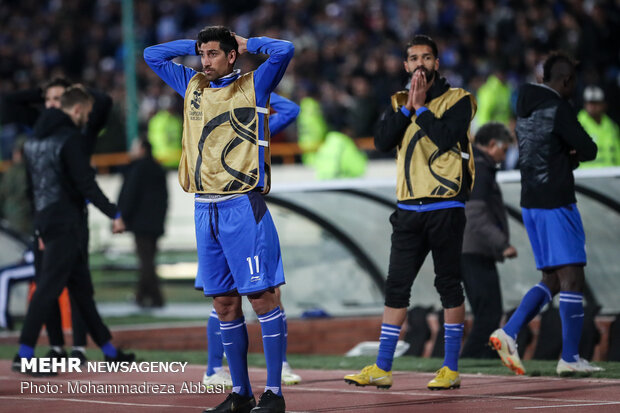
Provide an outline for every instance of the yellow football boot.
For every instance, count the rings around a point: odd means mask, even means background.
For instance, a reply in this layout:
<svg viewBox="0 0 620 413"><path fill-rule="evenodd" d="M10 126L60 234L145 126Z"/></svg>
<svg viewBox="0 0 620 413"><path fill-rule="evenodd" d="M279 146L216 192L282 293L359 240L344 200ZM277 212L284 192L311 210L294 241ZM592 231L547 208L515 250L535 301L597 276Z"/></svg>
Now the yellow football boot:
<svg viewBox="0 0 620 413"><path fill-rule="evenodd" d="M389 389L393 383L392 375L391 371L385 371L381 369L375 364L367 366L362 369L360 373L347 375L344 377L344 381L349 384L354 384L357 386L365 386L372 385L382 389Z"/></svg>
<svg viewBox="0 0 620 413"><path fill-rule="evenodd" d="M452 371L448 366L444 366L436 372L436 377L428 383L427 387L431 390L442 390L458 388L460 387L461 380L458 371Z"/></svg>

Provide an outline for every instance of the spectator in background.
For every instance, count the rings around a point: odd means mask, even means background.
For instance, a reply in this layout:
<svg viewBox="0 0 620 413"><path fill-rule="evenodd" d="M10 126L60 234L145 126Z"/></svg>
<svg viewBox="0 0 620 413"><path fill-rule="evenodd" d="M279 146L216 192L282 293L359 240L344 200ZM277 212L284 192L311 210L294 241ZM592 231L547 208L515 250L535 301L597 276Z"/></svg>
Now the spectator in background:
<svg viewBox="0 0 620 413"><path fill-rule="evenodd" d="M512 92L507 80L505 69L501 67L506 65L496 62L493 66L494 70L492 74L488 76L487 80L477 91L476 98L478 105L476 120L477 125L480 127L489 122L500 122L509 128L510 122L513 118L511 103L511 98Z"/></svg>
<svg viewBox="0 0 620 413"><path fill-rule="evenodd" d="M519 147L519 161L521 176L521 202L523 221L533 250L537 269L542 270L542 280L526 293L517 309L503 328L497 330L490 336L489 343L498 353L504 365L517 374L524 374L525 370L516 348L516 337L523 326L529 323L552 298L559 293L559 308L562 325L562 355L556 368L557 374L588 373L602 370L579 356L579 346L584 317L583 300L583 291L585 280L584 267L586 263L585 235L580 215L576 203L573 170L580 161L589 161L595 159L598 148L579 123L575 111L568 101L575 87L575 62L564 53L553 52L543 64L543 84L525 84L519 89L516 130Z"/></svg>
<svg viewBox="0 0 620 413"><path fill-rule="evenodd" d="M476 174L471 196L465 207L466 223L461 260L463 282L474 320L472 328L464 344L460 357L467 358L492 358L496 355L487 345L490 334L499 327L503 311L500 281L495 262L502 262L506 258L513 258L517 256L517 251L510 243L508 222L500 188L495 179L499 164L504 161L507 150L512 141L509 130L500 122L488 122L476 132L473 150Z"/></svg>
<svg viewBox="0 0 620 413"><path fill-rule="evenodd" d="M594 141L598 147L598 152L595 160L583 163L582 166L588 168L597 167L620 166L620 130L617 124L605 113L606 109L605 96L603 90L597 86L587 86L583 92L584 108L578 114L578 119L584 129Z"/></svg>
<svg viewBox="0 0 620 413"><path fill-rule="evenodd" d="M351 129L343 118L334 112L328 119L330 130L326 133L325 138L316 153L313 166L316 172L317 179L324 180L343 178L352 178L361 176L366 172L367 158L365 153L358 148L354 140L350 137L351 133Z"/></svg>
<svg viewBox="0 0 620 413"><path fill-rule="evenodd" d="M372 86L367 76L362 72L355 73L350 82L350 87L352 92L351 103L347 115L347 127L350 132L350 136L354 138L369 137L373 135L373 128L378 117L378 109L375 97L372 92Z"/></svg>
<svg viewBox="0 0 620 413"><path fill-rule="evenodd" d="M181 156L181 141L183 126L181 117L174 113L173 106L173 101L171 97L167 95L162 95L158 100L159 111L151 118L148 124L148 137L153 149L153 157L162 165L167 168L175 169L178 167Z"/></svg>
<svg viewBox="0 0 620 413"><path fill-rule="evenodd" d="M128 231L134 234L137 255L139 260L139 280L137 284L135 297L137 305L144 308L158 308L164 306L164 298L161 291L159 278L156 273L155 259L157 252L157 242L164 232L164 225L168 201L168 194L165 170L153 159L150 142L142 137L134 140L130 153L132 161L126 175L119 195L118 204Z"/></svg>
<svg viewBox="0 0 620 413"><path fill-rule="evenodd" d="M297 119L298 143L303 152L302 156L302 160L305 165L313 166L315 162L316 153L323 142L328 129L322 109L321 104L316 95L316 87L313 85L308 85L304 88L305 94L300 101L300 112Z"/></svg>
<svg viewBox="0 0 620 413"><path fill-rule="evenodd" d="M6 220L10 228L27 238L33 237L33 216L32 205L27 192L27 176L26 165L23 159L23 146L26 139L22 137L17 140L13 148L12 163L8 170L1 176L0 187L0 217Z"/></svg>

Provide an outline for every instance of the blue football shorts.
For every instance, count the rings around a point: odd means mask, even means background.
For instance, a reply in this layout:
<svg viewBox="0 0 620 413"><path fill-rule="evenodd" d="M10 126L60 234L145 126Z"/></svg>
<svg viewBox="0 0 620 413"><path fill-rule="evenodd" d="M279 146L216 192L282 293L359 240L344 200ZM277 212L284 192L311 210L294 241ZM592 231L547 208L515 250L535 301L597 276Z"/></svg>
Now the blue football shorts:
<svg viewBox="0 0 620 413"><path fill-rule="evenodd" d="M195 226L197 246L198 266L195 287L203 290L206 296L222 295L236 290L240 295L247 295L264 291L285 283L279 240L275 226L262 195L256 192L250 192L249 194L228 200L215 203L195 202Z"/></svg>
<svg viewBox="0 0 620 413"><path fill-rule="evenodd" d="M535 258L537 269L543 270L566 265L586 265L585 235L581 217L576 204L571 204L560 208L548 209L522 208L523 222L528 234Z"/></svg>

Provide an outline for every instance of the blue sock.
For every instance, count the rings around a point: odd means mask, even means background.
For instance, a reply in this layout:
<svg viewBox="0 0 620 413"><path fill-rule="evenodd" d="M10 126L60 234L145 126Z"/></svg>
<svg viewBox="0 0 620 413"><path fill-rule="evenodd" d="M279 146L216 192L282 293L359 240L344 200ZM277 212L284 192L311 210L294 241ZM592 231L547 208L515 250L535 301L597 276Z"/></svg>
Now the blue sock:
<svg viewBox="0 0 620 413"><path fill-rule="evenodd" d="M101 350L105 356L112 358L118 357L117 356L117 349L109 342L108 342L101 346Z"/></svg>
<svg viewBox="0 0 620 413"><path fill-rule="evenodd" d="M222 368L222 363L224 350L220 330L220 323L216 312L212 309L207 325L208 356L207 361L207 369L206 373L208 377L215 373L215 368Z"/></svg>
<svg viewBox="0 0 620 413"><path fill-rule="evenodd" d="M381 327L380 343L376 363L379 368L385 371L391 371L393 362L394 354L400 333L401 327L399 326L383 323Z"/></svg>
<svg viewBox="0 0 620 413"><path fill-rule="evenodd" d="M559 305L559 310L562 323L562 337L563 341L562 352L562 359L567 362L574 362L579 360L579 347L584 317L583 300L583 294L574 292L560 292Z"/></svg>
<svg viewBox="0 0 620 413"><path fill-rule="evenodd" d="M225 350L233 384L232 391L243 396L248 396L252 395L252 391L249 378L247 363L247 355L249 342L244 316L231 322L224 322L220 321L220 328L222 343Z"/></svg>
<svg viewBox="0 0 620 413"><path fill-rule="evenodd" d="M281 310L283 323L283 332L284 334L282 355L283 363L288 361L287 360L287 355L286 357L287 350L288 330L287 324L287 320L285 314L283 310Z"/></svg>
<svg viewBox="0 0 620 413"><path fill-rule="evenodd" d="M265 391L270 390L277 395L281 395L281 379L282 357L284 334L284 327L282 319L282 315L279 306L267 313L258 316L261 327L264 351L267 368L267 379Z"/></svg>
<svg viewBox="0 0 620 413"><path fill-rule="evenodd" d="M464 329L464 323L452 324L444 323L444 331L445 329L444 338L444 351L445 353L443 366L447 366L451 371L458 371L458 361Z"/></svg>
<svg viewBox="0 0 620 413"><path fill-rule="evenodd" d="M29 346L24 344L20 344L18 352L19 356L23 358L30 359L35 356L34 355L34 347Z"/></svg>
<svg viewBox="0 0 620 413"><path fill-rule="evenodd" d="M528 291L523 298L519 306L503 328L506 333L514 339L515 339L523 326L531 321L552 298L552 294L548 288L544 283L540 282Z"/></svg>

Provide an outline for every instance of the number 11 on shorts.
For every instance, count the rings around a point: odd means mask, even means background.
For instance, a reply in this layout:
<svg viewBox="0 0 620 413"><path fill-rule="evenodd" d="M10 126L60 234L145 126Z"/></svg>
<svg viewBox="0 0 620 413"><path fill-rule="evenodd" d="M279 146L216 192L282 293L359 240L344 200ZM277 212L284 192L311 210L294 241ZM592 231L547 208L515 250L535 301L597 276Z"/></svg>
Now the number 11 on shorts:
<svg viewBox="0 0 620 413"><path fill-rule="evenodd" d="M254 269L252 263L252 257L247 257L246 260L248 263L251 276L252 275L256 272L258 275L259 271L259 258L258 256L254 256L255 266L256 268L254 272Z"/></svg>

